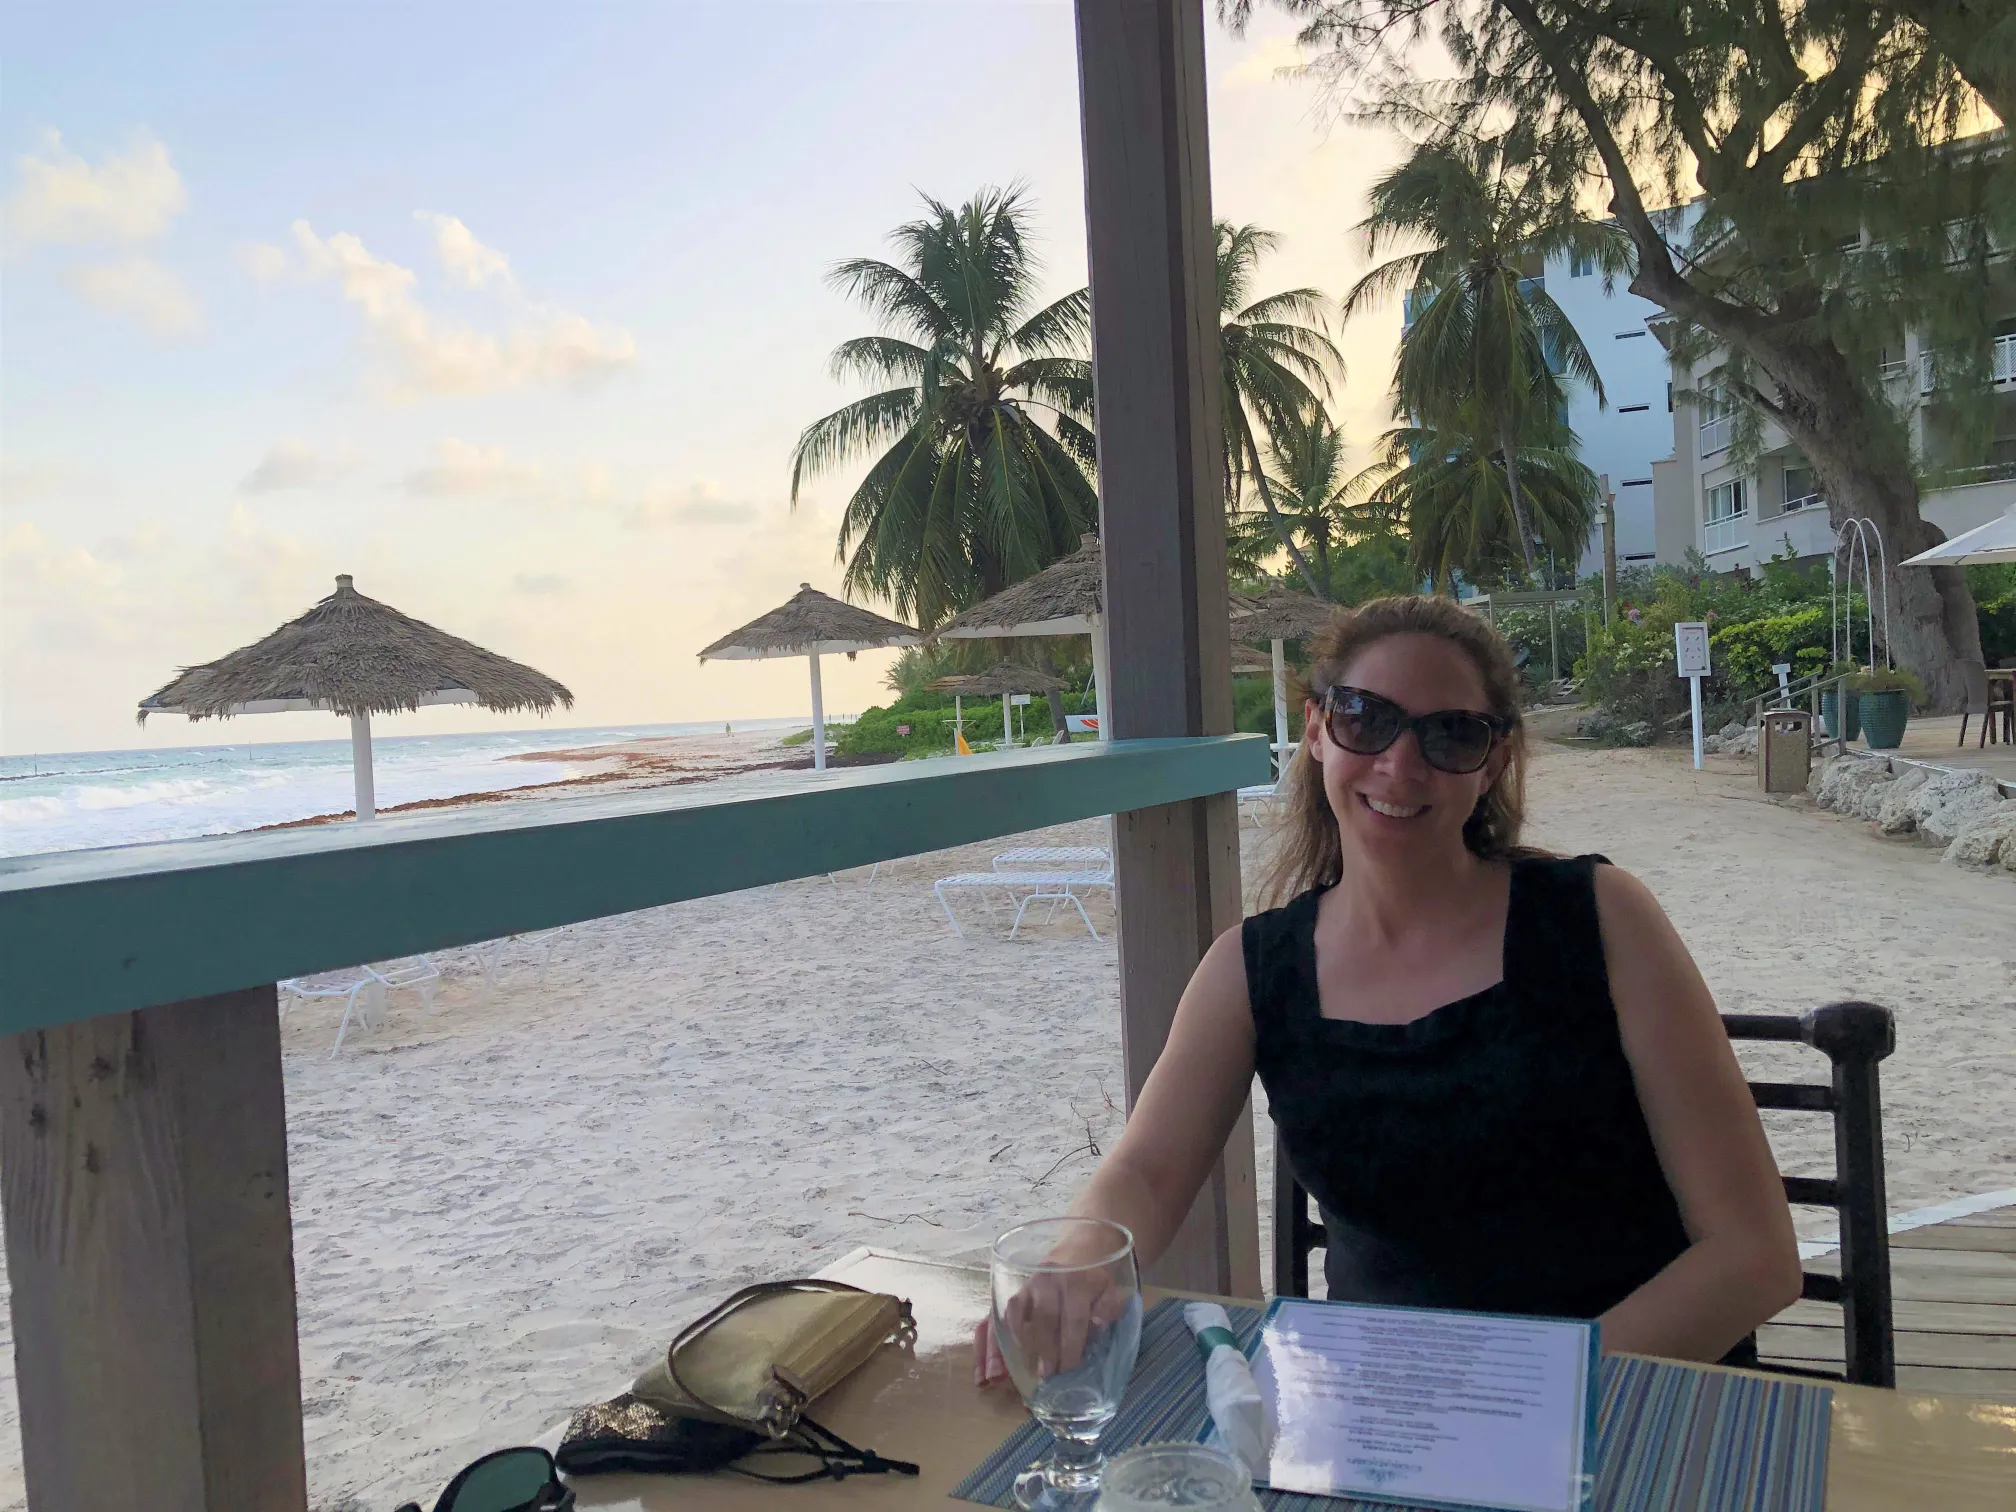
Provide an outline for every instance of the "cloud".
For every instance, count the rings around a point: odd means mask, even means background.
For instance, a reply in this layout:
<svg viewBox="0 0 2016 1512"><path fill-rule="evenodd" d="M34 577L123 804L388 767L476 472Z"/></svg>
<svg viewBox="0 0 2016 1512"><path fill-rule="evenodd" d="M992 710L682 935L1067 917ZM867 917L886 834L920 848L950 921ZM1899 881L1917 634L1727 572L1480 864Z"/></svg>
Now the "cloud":
<svg viewBox="0 0 2016 1512"><path fill-rule="evenodd" d="M195 335L204 327L202 306L180 276L151 259L136 257L116 263L75 266L64 270L63 281L83 300L104 312L136 319L156 338L173 339Z"/></svg>
<svg viewBox="0 0 2016 1512"><path fill-rule="evenodd" d="M625 508L623 512L624 523L632 528L647 529L671 525L741 525L753 521L757 515L756 507L749 503L722 499L714 495L709 485L701 481L684 489L650 493Z"/></svg>
<svg viewBox="0 0 2016 1512"><path fill-rule="evenodd" d="M294 255L263 243L241 248L238 261L256 276L269 279L292 273L312 282L334 282L345 300L359 311L371 342L393 359L398 375L393 397L424 395L476 395L533 384L591 385L633 365L636 354L635 338L624 330L600 327L581 315L520 302L512 311L510 327L500 334L443 322L425 308L418 297L418 276L410 269L375 255L353 234L340 232L324 238L304 219L293 222ZM495 282L499 274L509 280L508 260L475 240L459 222L443 216L460 234L442 257L464 281Z"/></svg>
<svg viewBox="0 0 2016 1512"><path fill-rule="evenodd" d="M529 596L555 596L570 593L573 587L572 580L558 574L536 574L520 573L514 578L513 585L516 592Z"/></svg>
<svg viewBox="0 0 2016 1512"><path fill-rule="evenodd" d="M25 154L16 160L18 182L4 208L7 242L16 248L42 244L91 245L129 245L150 241L162 235L186 205L187 193L164 145L145 133L137 135L125 153L113 153L94 165L65 147L59 133L51 130L45 138L42 155Z"/></svg>
<svg viewBox="0 0 2016 1512"><path fill-rule="evenodd" d="M272 445L258 464L239 484L239 491L248 495L312 487L337 480L355 470L356 460L346 451L319 453L305 442L294 438L283 438Z"/></svg>
<svg viewBox="0 0 2016 1512"><path fill-rule="evenodd" d="M551 501L556 494L543 467L513 460L503 447L475 445L451 437L438 445L434 463L410 472L402 485L409 494L437 497L487 497Z"/></svg>
<svg viewBox="0 0 2016 1512"><path fill-rule="evenodd" d="M437 252L444 267L450 274L473 288L481 288L492 282L511 288L516 288L507 255L481 243L459 218L416 210L415 219L434 227Z"/></svg>
<svg viewBox="0 0 2016 1512"><path fill-rule="evenodd" d="M272 282L280 278L288 271L289 264L285 249L269 243L241 243L234 250L234 257L240 267L256 280L263 283Z"/></svg>

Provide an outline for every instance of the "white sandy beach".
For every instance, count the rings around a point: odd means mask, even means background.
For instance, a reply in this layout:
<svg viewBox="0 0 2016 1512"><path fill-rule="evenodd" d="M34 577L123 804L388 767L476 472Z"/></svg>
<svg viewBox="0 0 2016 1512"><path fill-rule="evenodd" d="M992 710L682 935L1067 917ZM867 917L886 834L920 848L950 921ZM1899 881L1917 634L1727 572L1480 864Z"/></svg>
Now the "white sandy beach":
<svg viewBox="0 0 2016 1512"><path fill-rule="evenodd" d="M1071 914L1007 942L1005 915L966 899L967 938L954 938L927 886L933 876L982 867L1006 839L828 879L812 879L576 926L558 936L548 979L519 957L487 1004L473 968L456 968L430 1013L411 992L330 1059L337 1013L324 1003L294 1011L284 1029L311 1505L325 1512L383 1512L406 1496L430 1499L467 1458L537 1435L580 1404L614 1392L710 1300L753 1279L803 1274L861 1242L943 1254L972 1249L1013 1221L1062 1208L1120 1127L1121 1084L1111 907L1095 901L1096 943ZM1848 996L1895 1007L1900 1049L1883 1070L1892 1210L2016 1185L2016 883L1942 866L1935 853L1789 800L1764 800L1743 762L1695 774L1678 753L1548 749L1534 772L1531 838L1561 851L1599 850L1640 874L1664 900L1726 1010L1795 1011ZM1787 1171L1825 1170L1831 1149L1825 1120L1776 1114L1773 1133ZM0 1507L23 1506L9 1342L0 1351ZM1097 843L1102 822L1045 832L1049 843ZM1246 826L1248 893L1257 875L1258 830Z"/></svg>

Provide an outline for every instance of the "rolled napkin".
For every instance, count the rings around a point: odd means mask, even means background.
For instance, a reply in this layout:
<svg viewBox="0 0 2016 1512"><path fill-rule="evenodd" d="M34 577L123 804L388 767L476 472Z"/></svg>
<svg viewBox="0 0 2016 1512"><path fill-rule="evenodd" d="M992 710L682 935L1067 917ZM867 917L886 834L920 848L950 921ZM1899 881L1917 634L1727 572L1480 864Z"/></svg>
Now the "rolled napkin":
<svg viewBox="0 0 2016 1512"><path fill-rule="evenodd" d="M1271 1457L1274 1428L1245 1354L1240 1350L1223 1306L1209 1303L1187 1303L1183 1313L1205 1362L1207 1406L1224 1447L1244 1462L1250 1474L1257 1477L1265 1473Z"/></svg>

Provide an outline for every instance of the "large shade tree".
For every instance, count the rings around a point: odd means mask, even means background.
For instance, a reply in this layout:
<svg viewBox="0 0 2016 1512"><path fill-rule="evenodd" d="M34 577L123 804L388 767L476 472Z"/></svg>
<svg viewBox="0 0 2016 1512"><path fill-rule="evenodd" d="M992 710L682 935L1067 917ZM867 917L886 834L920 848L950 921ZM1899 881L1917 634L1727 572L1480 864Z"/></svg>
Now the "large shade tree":
<svg viewBox="0 0 2016 1512"><path fill-rule="evenodd" d="M1332 380L1343 377L1343 358L1326 329L1332 306L1330 298L1315 288L1291 289L1255 299L1252 292L1259 261L1278 246L1278 236L1257 226L1216 222L1217 293L1220 317L1221 414L1227 507L1236 513L1250 481L1276 537L1312 594L1328 596L1277 503L1265 463L1265 443L1288 435L1330 396Z"/></svg>
<svg viewBox="0 0 2016 1512"><path fill-rule="evenodd" d="M2001 0L1791 0L1762 5L1713 0L1276 0L1308 21L1303 36L1317 66L1351 82L1370 114L1435 140L1489 133L1515 120L1545 158L1549 188L1564 204L1603 203L1632 245L1631 290L1671 313L1675 339L1710 357L1709 378L1751 414L1775 422L1817 470L1836 525L1854 516L1874 520L1888 546L1892 652L1921 675L1933 706L1952 710L1985 697L1978 621L1959 568L1897 570L1895 563L1940 541L1943 533L1923 518L1908 413L1883 387L1881 355L1910 329L1942 354L1939 400L1983 453L1992 440L1984 379L2003 249L2016 242L2016 157L1980 132L2016 105L2016 9ZM1685 246L1673 247L1657 208L1700 191L1699 222ZM1455 63L1453 78L1429 78L1423 63L1435 50ZM1254 0L1220 0L1235 25ZM1410 46L1425 34L1439 49Z"/></svg>
<svg viewBox="0 0 2016 1512"><path fill-rule="evenodd" d="M1494 440L1520 562L1529 580L1536 570L1534 513L1525 496L1521 467L1527 432L1565 410L1565 382L1583 382L1605 403L1600 376L1580 335L1541 283L1526 273L1556 254L1571 254L1615 272L1624 262L1620 236L1559 202L1536 171L1520 133L1487 139L1459 137L1424 143L1373 186L1371 214L1360 224L1375 259L1401 245L1409 249L1378 262L1354 287L1344 303L1347 316L1381 298L1404 293L1413 303L1396 361L1396 410L1416 425Z"/></svg>
<svg viewBox="0 0 2016 1512"><path fill-rule="evenodd" d="M988 189L956 209L926 196L926 214L894 231L895 260L848 259L831 270L830 281L878 316L882 331L843 342L830 359L835 379L862 379L884 386L805 427L793 452L790 494L794 507L807 480L867 456L871 465L845 506L838 542L848 594L882 599L925 629L1077 549L1083 532L1096 528L1097 500L1089 474L1094 458L1088 293L1084 288L1039 307L1039 267L1030 242L1028 201L1020 188Z"/></svg>

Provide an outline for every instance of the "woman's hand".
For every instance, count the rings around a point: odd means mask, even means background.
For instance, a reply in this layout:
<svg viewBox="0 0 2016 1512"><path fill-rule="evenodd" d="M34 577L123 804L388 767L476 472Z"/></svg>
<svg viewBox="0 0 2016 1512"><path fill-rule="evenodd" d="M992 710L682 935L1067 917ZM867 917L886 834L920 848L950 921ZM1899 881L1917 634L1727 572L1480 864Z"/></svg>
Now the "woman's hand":
<svg viewBox="0 0 2016 1512"><path fill-rule="evenodd" d="M1005 1320L1009 1333L1006 1346L1038 1380L1074 1369L1081 1363L1087 1337L1093 1329L1109 1326L1124 1314L1131 1293L1117 1285L1104 1267L1082 1271L1040 1274L1031 1278L1008 1303ZM974 1334L975 1385L986 1387L1011 1374L991 1316L977 1324Z"/></svg>

